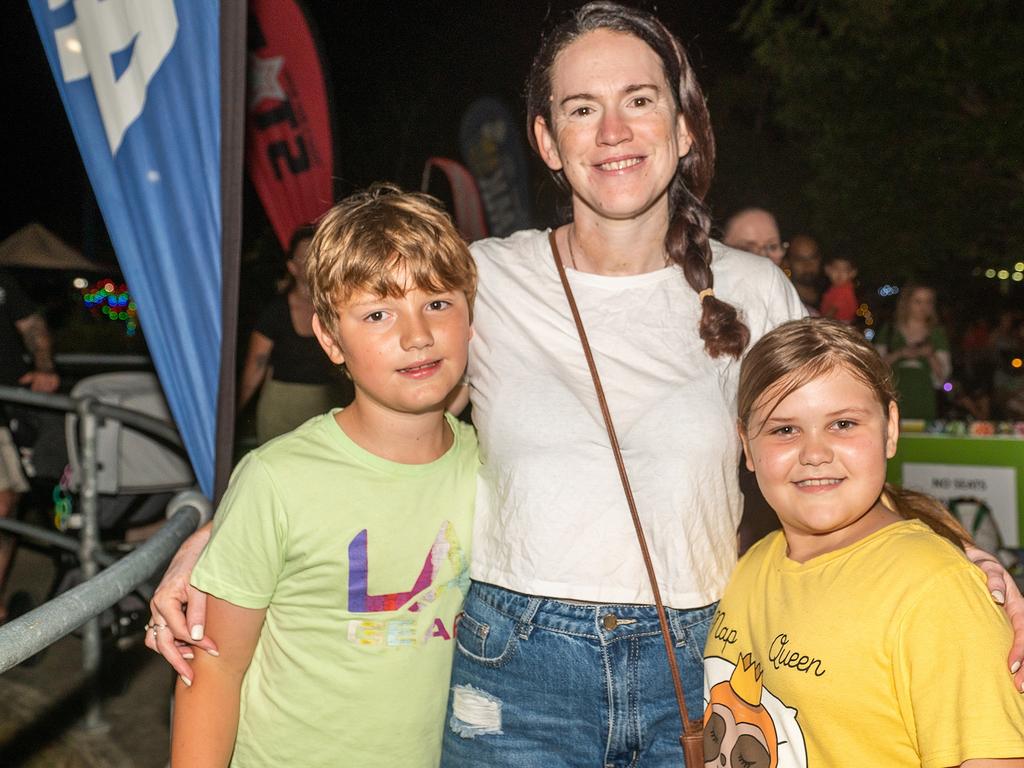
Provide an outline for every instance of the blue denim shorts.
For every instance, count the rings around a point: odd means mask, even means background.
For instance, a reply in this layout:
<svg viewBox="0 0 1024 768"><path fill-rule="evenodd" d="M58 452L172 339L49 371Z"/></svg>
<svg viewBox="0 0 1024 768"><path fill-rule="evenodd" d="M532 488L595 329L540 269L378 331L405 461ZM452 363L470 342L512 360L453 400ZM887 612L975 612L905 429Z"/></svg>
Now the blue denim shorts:
<svg viewBox="0 0 1024 768"><path fill-rule="evenodd" d="M457 628L455 653L441 768L498 768L502 766L558 768L646 767L682 766L681 724L654 606L579 604L521 594L473 581ZM668 618L690 718L700 718L703 713L703 650L716 604L690 610L668 609Z"/></svg>

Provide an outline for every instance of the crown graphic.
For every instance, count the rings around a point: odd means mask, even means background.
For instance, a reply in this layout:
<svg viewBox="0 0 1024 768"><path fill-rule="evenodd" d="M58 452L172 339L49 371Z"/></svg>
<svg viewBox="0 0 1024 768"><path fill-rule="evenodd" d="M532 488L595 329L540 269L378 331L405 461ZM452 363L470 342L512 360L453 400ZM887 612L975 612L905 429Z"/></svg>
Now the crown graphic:
<svg viewBox="0 0 1024 768"><path fill-rule="evenodd" d="M753 707L758 707L761 702L763 687L762 677L763 673L761 665L753 661L752 654L748 653L740 657L730 679L730 686L739 698Z"/></svg>

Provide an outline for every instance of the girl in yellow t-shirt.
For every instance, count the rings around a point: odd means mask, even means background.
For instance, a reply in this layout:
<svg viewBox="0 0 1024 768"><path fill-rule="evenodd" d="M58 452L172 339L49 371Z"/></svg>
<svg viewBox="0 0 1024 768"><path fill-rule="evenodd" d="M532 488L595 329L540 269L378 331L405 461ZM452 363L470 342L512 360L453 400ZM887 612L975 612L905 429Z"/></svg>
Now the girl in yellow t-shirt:
<svg viewBox="0 0 1024 768"><path fill-rule="evenodd" d="M784 324L755 343L742 364L738 394L739 428L748 466L784 528L755 545L739 563L717 611L705 652L705 762L712 765L804 766L1024 766L1024 704L1000 658L1012 635L1007 619L991 601L983 576L962 554L968 536L935 499L886 484L886 461L896 453L900 415L889 369L856 330L831 320L809 319Z"/></svg>

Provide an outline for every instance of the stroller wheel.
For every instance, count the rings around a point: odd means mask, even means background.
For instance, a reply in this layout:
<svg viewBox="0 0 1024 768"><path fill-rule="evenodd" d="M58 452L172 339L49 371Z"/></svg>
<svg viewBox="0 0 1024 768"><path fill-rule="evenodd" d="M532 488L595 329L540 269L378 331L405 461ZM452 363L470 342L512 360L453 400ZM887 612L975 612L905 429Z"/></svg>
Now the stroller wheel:
<svg viewBox="0 0 1024 768"><path fill-rule="evenodd" d="M8 600L6 607L9 621L27 613L36 607L36 602L30 592L20 590L13 593ZM47 649L43 649L34 655L21 662L21 666L28 667L32 667L38 664L42 659Z"/></svg>
<svg viewBox="0 0 1024 768"><path fill-rule="evenodd" d="M150 613L148 604L139 596L135 593L130 593L117 604L114 622L110 628L117 650L126 651L141 643L144 638L144 625L149 619Z"/></svg>

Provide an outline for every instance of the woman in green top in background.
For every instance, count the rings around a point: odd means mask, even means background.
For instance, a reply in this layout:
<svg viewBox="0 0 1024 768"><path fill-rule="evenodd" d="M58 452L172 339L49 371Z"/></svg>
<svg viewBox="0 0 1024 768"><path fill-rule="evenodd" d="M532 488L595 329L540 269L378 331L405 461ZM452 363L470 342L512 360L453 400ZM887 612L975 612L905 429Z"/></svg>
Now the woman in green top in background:
<svg viewBox="0 0 1024 768"><path fill-rule="evenodd" d="M894 323L883 328L876 339L876 346L880 355L892 367L900 399L900 413L902 418L933 420L937 417L937 392L949 378L952 368L948 338L945 330L938 322L935 291L929 287L921 285L908 285L901 292Z"/></svg>

